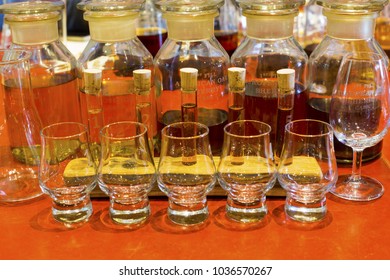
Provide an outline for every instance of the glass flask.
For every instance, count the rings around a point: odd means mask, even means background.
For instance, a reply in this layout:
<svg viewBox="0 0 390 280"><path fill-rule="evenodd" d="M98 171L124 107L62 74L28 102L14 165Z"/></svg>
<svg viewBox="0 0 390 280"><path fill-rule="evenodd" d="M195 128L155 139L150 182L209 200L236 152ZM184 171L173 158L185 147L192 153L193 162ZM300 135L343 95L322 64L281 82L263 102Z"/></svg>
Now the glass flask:
<svg viewBox="0 0 390 280"><path fill-rule="evenodd" d="M235 0L225 0L224 5L219 8L219 15L215 18L214 23L214 33L217 39L221 44L230 56L231 56L236 49L238 45L239 41L239 34L240 14L239 7L236 5Z"/></svg>
<svg viewBox="0 0 390 280"><path fill-rule="evenodd" d="M331 96L342 58L346 53L359 51L374 52L386 56L380 45L374 38L375 21L379 13L384 7L388 0L377 0L373 1L363 0L358 1L342 0L321 0L316 3L323 7L323 13L327 20L327 34L317 47L312 53L309 60L309 73L308 78L309 86L308 117L311 118L329 122L329 113ZM352 149L342 144L335 137L335 148L336 158L339 163L351 163L353 155ZM376 145L365 150L363 154L363 161L374 159L380 156L382 148L382 141Z"/></svg>
<svg viewBox="0 0 390 280"><path fill-rule="evenodd" d="M146 0L145 3L144 8L141 10L140 15L137 21L137 27L136 32L138 37L145 46L150 52L154 57L163 44L167 37L166 21L163 19L161 10L158 9L155 5L155 0Z"/></svg>
<svg viewBox="0 0 390 280"><path fill-rule="evenodd" d="M90 40L78 59L79 64L78 75L81 107L83 122L88 124L91 142L99 143L99 132L102 127L111 123L122 121L137 121L137 96L134 84L134 70L149 69L151 73L150 80L154 79L153 57L136 35L136 21L145 0L121 1L110 0L94 1L87 0L79 3L78 8L84 11L84 19L89 22ZM154 109L148 110L154 114L149 116L152 128L150 132L155 136L156 128L154 86L152 82L150 90L150 102Z"/></svg>
<svg viewBox="0 0 390 280"><path fill-rule="evenodd" d="M66 121L80 122L81 118L76 75L77 62L75 58L62 42L59 37L58 25L64 6L64 2L60 1L56 2L42 1L33 1L29 2L18 2L6 4L0 6L0 12L5 14L5 21L11 29L12 41L9 49L23 49L31 52L30 63L30 72L35 104L43 126Z"/></svg>
<svg viewBox="0 0 390 280"><path fill-rule="evenodd" d="M167 22L168 32L168 37L164 44L155 58L156 82L157 123L159 132L165 126L181 120L181 89L180 68L194 68L198 70L197 87L197 111L198 121L208 126L213 154L218 154L222 148L223 138L223 127L227 123L228 113L228 99L227 72L229 65L229 56L214 35L214 19L218 13L218 8L223 4L223 0L198 0L194 1L184 0L175 1L171 0L162 0L155 3L160 7Z"/></svg>
<svg viewBox="0 0 390 280"><path fill-rule="evenodd" d="M42 194L38 181L38 166L40 154L40 130L42 126L39 116L34 103L33 93L31 87L29 62L31 53L21 50L9 50L2 49L0 52L0 113L0 203L7 203L24 201L37 197Z"/></svg>
<svg viewBox="0 0 390 280"><path fill-rule="evenodd" d="M272 146L275 147L278 116L278 94L277 71L286 68L295 69L295 80L294 85L295 91L293 108L284 115L285 120L301 119L306 117L307 97L306 73L308 57L293 35L294 29L294 18L298 15L299 7L305 4L303 0L286 1L282 0L271 1L265 0L237 0L247 21L246 36L231 58L231 64L236 67L246 67L245 111L245 119L262 121L270 125L272 129L270 134Z"/></svg>

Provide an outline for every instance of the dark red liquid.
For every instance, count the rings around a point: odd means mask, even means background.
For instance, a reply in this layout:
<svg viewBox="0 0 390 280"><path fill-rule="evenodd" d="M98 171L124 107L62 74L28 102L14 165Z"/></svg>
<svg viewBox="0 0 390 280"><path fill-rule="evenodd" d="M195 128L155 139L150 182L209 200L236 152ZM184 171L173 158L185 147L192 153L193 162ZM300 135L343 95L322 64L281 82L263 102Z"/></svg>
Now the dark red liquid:
<svg viewBox="0 0 390 280"><path fill-rule="evenodd" d="M167 33L165 29L155 28L140 28L138 29L137 30L137 36L144 45L149 51L152 55L154 57L157 53L163 44L167 37Z"/></svg>
<svg viewBox="0 0 390 280"><path fill-rule="evenodd" d="M217 39L224 48L229 55L230 56L233 54L236 49L238 45L238 32L225 31L221 30L216 30L215 33L215 35Z"/></svg>

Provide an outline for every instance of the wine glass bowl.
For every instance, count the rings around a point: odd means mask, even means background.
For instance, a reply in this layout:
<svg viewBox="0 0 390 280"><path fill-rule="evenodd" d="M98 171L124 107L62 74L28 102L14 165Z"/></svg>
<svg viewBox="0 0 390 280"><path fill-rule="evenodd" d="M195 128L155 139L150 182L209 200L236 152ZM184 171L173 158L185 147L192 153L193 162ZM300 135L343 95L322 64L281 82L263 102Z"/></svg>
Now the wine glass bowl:
<svg viewBox="0 0 390 280"><path fill-rule="evenodd" d="M333 90L330 108L330 123L333 127L335 135L339 141L353 149L353 161L352 174L340 176L336 186L330 191L335 195L344 199L356 201L368 201L378 198L383 195L384 189L381 183L375 179L365 176L361 176L361 171L362 153L364 149L375 145L383 139L387 132L389 124L389 81L386 63L385 59L379 54L368 52L354 52L344 56L340 66L335 85Z"/></svg>

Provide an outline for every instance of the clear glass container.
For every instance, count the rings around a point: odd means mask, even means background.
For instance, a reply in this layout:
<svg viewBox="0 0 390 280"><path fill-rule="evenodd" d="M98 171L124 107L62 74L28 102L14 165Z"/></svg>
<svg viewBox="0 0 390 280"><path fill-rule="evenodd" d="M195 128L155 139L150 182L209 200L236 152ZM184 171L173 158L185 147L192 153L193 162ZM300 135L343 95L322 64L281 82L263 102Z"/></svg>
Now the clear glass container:
<svg viewBox="0 0 390 280"><path fill-rule="evenodd" d="M323 13L327 18L327 33L324 38L312 53L309 60L309 86L308 117L329 122L329 113L331 96L338 71L342 58L346 53L356 51L365 51L374 52L386 56L384 51L374 37L375 22L378 15L388 1L386 0L377 0L373 1L363 0L356 1L346 0L321 0L316 3L323 7ZM348 163L352 161L352 149L342 144L335 138L335 147L336 157L339 163ZM382 147L382 141L380 143L372 147L365 149L363 156L363 161L371 160L380 156Z"/></svg>
<svg viewBox="0 0 390 280"><path fill-rule="evenodd" d="M214 25L214 32L217 39L221 44L230 56L231 56L238 46L239 40L240 16L240 11L238 6L234 0L225 0L223 6L219 8L219 15L215 18Z"/></svg>
<svg viewBox="0 0 390 280"><path fill-rule="evenodd" d="M20 202L35 198L42 194L38 181L38 165L40 157L41 148L40 143L40 132L42 125L35 106L33 94L31 86L29 60L32 53L22 50L1 49L0 52L0 155L0 204Z"/></svg>
<svg viewBox="0 0 390 280"><path fill-rule="evenodd" d="M166 21L162 16L162 11L155 6L155 0L146 0L144 7L141 11L139 17L137 21L137 27L136 31L138 37L145 46L151 53L154 57L155 56L165 41L167 37Z"/></svg>
<svg viewBox="0 0 390 280"><path fill-rule="evenodd" d="M163 0L156 3L163 11L163 15L167 21L168 37L164 44L155 58L156 82L156 93L158 132L166 125L182 120L181 111L181 90L180 69L187 67L198 69L197 88L197 97L198 121L208 126L213 154L217 154L221 151L223 139L223 127L227 123L228 113L228 95L227 76L229 64L229 56L214 35L214 20L218 13L218 9L223 4L223 0L198 0L194 1L184 0L175 1L171 0Z"/></svg>
<svg viewBox="0 0 390 280"><path fill-rule="evenodd" d="M152 124L151 134L156 135L156 126L154 84L151 84L150 95L152 110L145 110L154 114L150 116L137 116L137 96L134 84L134 76L133 71L141 69L149 69L151 73L151 78L153 82L154 70L152 56L136 35L136 22L145 0L121 1L108 0L98 1L87 1L79 2L78 7L84 11L84 19L89 22L90 40L78 60L79 64L78 74L80 97L83 121L88 124L90 136L93 142L99 142L99 132L102 127L113 122L126 121L135 121L139 118L144 119L148 118Z"/></svg>
<svg viewBox="0 0 390 280"><path fill-rule="evenodd" d="M309 56L316 46L321 42L325 35L326 29L326 19L322 13L322 7L316 4L316 0L306 0L305 6L301 7L299 14L296 20L296 27L295 36L297 40L304 49Z"/></svg>
<svg viewBox="0 0 390 280"><path fill-rule="evenodd" d="M80 122L81 118L78 95L76 74L77 62L75 58L72 54L61 41L59 37L58 25L64 6L64 2L60 1L56 2L42 1L33 1L29 2L21 2L5 4L0 6L0 13L5 14L5 21L11 29L12 41L9 49L23 49L31 52L30 63L30 72L35 104L43 126L66 121Z"/></svg>
<svg viewBox="0 0 390 280"><path fill-rule="evenodd" d="M390 4L387 4L380 14L378 18L376 20L375 35L375 39L377 40L388 56L390 56Z"/></svg>
<svg viewBox="0 0 390 280"><path fill-rule="evenodd" d="M294 29L294 18L298 15L299 7L305 4L303 0L286 1L280 0L276 1L260 0L253 1L247 0L237 0L247 20L246 36L231 58L231 62L233 66L246 68L246 85L244 106L245 110L245 119L251 119L265 122L271 126L271 144L275 147L278 119L290 120L295 119L301 119L306 117L307 88L306 77L308 57L293 35ZM295 70L295 92L293 109L286 111L278 109L278 94L277 71L284 68L291 68Z"/></svg>

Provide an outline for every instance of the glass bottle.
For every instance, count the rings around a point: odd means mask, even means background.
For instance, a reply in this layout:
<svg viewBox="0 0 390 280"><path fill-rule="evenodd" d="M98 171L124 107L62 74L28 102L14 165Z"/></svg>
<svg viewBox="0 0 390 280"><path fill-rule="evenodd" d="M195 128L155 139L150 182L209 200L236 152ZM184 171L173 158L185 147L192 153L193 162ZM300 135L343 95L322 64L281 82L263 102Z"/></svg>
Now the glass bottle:
<svg viewBox="0 0 390 280"><path fill-rule="evenodd" d="M223 4L223 0L198 0L194 1L186 0L162 0L155 3L160 7L167 22L168 32L168 37L164 44L155 58L158 132L168 124L181 120L181 90L180 69L187 67L198 69L197 88L197 95L198 121L208 126L213 154L217 154L221 151L223 139L223 127L227 123L228 107L227 71L229 64L229 56L214 35L214 19L218 13L218 8Z"/></svg>
<svg viewBox="0 0 390 280"><path fill-rule="evenodd" d="M236 49L238 45L239 41L239 36L238 32L239 30L240 16L239 7L236 5L235 0L225 0L224 5L219 8L219 15L215 18L214 23L214 32L217 39L227 52L231 56Z"/></svg>
<svg viewBox="0 0 390 280"><path fill-rule="evenodd" d="M145 4L143 8L137 21L137 27L136 31L138 37L145 46L150 52L154 57L163 44L167 37L166 23L162 16L162 12L155 5L155 0L146 0Z"/></svg>
<svg viewBox="0 0 390 280"><path fill-rule="evenodd" d="M38 179L38 165L40 157L40 132L42 125L35 106L31 86L29 60L32 53L22 50L6 50L2 49L0 52L0 124L0 204L25 201L40 196L42 192L39 186Z"/></svg>
<svg viewBox="0 0 390 280"><path fill-rule="evenodd" d="M90 40L78 59L78 73L80 97L83 121L88 124L90 135L93 142L99 142L99 130L105 125L120 121L137 121L137 96L134 84L134 70L147 69L151 70L151 81L154 79L153 57L136 35L136 21L145 0L122 1L108 0L99 1L87 0L79 3L78 8L84 11L84 19L89 22ZM152 82L150 92L151 96L147 95L153 107L150 111L154 114L150 117L152 121L152 135L156 135L156 126L154 85Z"/></svg>
<svg viewBox="0 0 390 280"><path fill-rule="evenodd" d="M9 49L23 49L31 52L30 63L30 72L34 98L36 107L43 126L65 121L80 122L81 118L79 101L77 88L76 69L77 62L75 58L60 40L59 36L58 25L64 5L62 1L55 2L43 1L32 1L30 2L20 2L5 4L0 6L0 12L5 14L5 22L10 26L12 37L12 42Z"/></svg>
<svg viewBox="0 0 390 280"><path fill-rule="evenodd" d="M231 63L233 66L246 68L246 79L245 100L244 104L245 110L245 119L251 119L261 121L270 125L272 129L271 134L271 142L273 147L275 147L277 126L278 96L277 71L284 68L291 68L295 70L295 84L294 107L291 111L292 115L288 119L301 119L306 117L307 88L306 79L307 63L308 59L307 55L293 36L294 28L294 18L298 15L299 7L304 4L304 0L296 0L292 1L282 0L271 1L265 0L237 0L242 9L243 13L247 20L247 34L246 36L231 58Z"/></svg>
<svg viewBox="0 0 390 280"><path fill-rule="evenodd" d="M390 56L390 4L387 4L380 14L380 15L376 20L375 34L375 38L379 43L388 56Z"/></svg>
<svg viewBox="0 0 390 280"><path fill-rule="evenodd" d="M326 19L322 13L322 7L316 4L316 0L306 0L305 6L301 7L300 12L297 18L296 26L297 30L296 31L295 36L297 40L304 49L309 56L314 49L318 45L325 35Z"/></svg>
<svg viewBox="0 0 390 280"><path fill-rule="evenodd" d="M308 117L329 122L329 113L331 96L338 71L342 58L346 53L356 51L368 51L378 53L386 57L386 55L381 47L374 37L375 22L379 13L384 7L388 0L365 1L335 0L322 0L317 2L318 5L322 6L324 15L327 19L327 34L317 47L312 53L309 60L309 86ZM352 161L352 150L335 139L335 146L336 158L339 163L348 163ZM381 154L382 142L375 146L365 149L363 156L363 161L367 161L375 158Z"/></svg>

